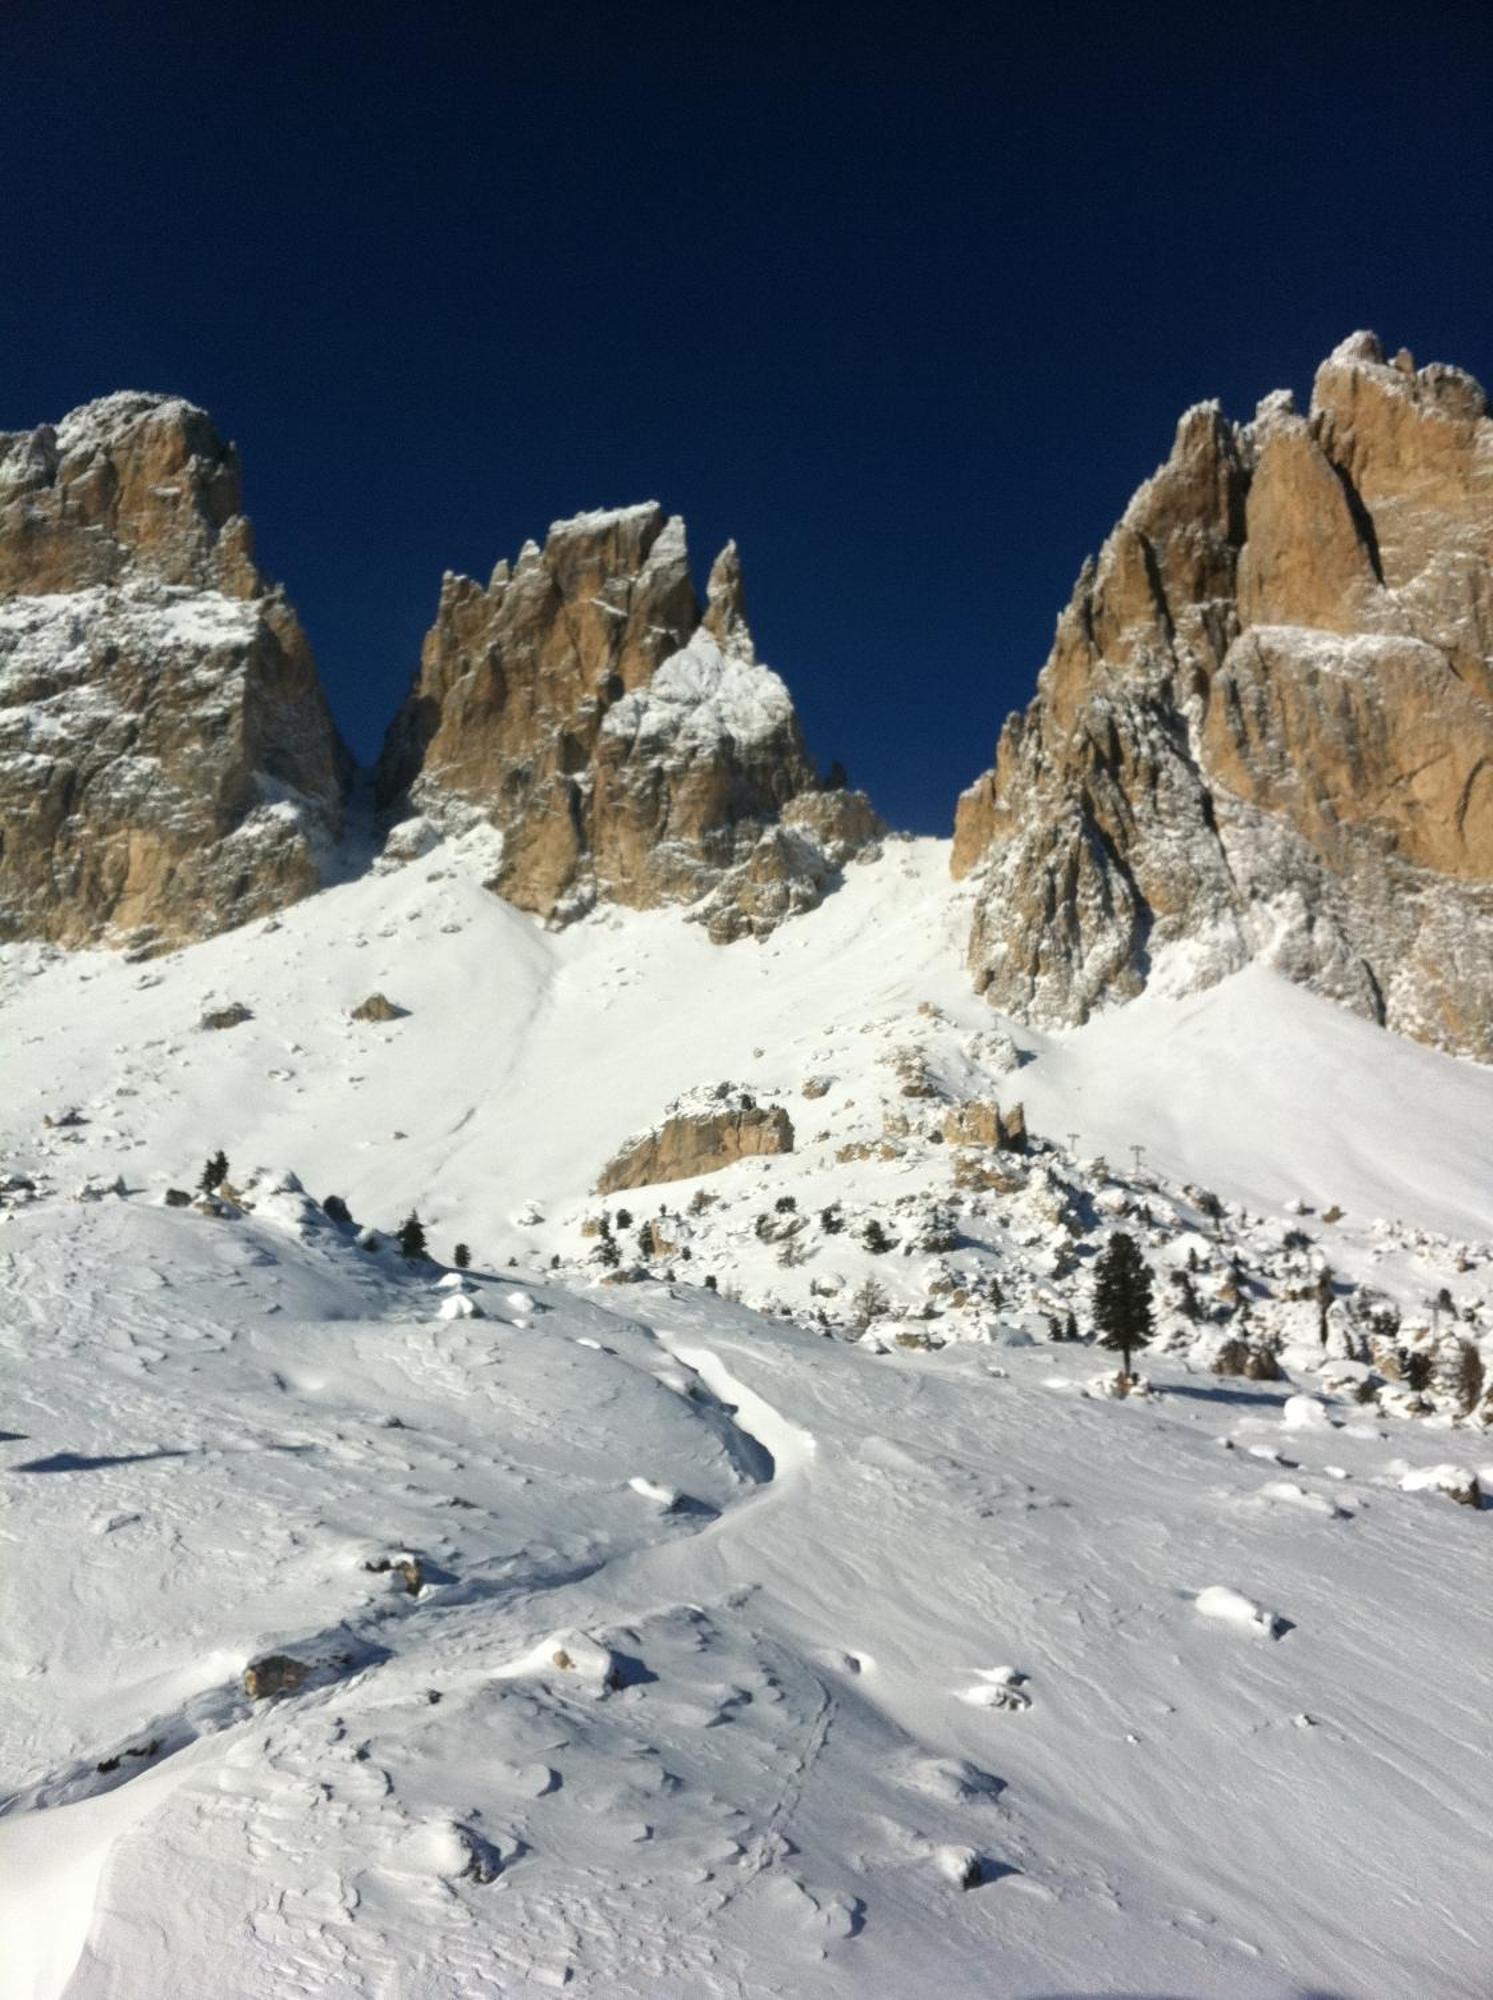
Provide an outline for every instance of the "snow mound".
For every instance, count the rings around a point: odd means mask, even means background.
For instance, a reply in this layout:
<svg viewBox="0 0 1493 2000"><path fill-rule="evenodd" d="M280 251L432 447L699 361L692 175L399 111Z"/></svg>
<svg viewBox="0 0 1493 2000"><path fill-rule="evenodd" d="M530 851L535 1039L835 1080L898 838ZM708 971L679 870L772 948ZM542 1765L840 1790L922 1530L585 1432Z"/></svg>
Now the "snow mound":
<svg viewBox="0 0 1493 2000"><path fill-rule="evenodd" d="M1232 1588L1214 1585L1204 1589L1196 1597L1195 1606L1198 1613L1205 1617L1272 1638L1280 1637L1285 1623L1280 1617Z"/></svg>

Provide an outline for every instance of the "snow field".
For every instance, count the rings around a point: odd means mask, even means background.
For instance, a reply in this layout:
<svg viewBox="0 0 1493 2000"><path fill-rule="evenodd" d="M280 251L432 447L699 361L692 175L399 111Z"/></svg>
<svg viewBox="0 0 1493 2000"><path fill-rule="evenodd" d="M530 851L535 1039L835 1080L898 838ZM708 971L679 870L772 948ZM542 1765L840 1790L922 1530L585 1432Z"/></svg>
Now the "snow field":
<svg viewBox="0 0 1493 2000"><path fill-rule="evenodd" d="M1341 1203L1332 1260L1415 1302L1446 1278L1471 1301L1487 1267L1456 1273L1452 1242L1488 1234L1478 1137L1493 1123L1493 1077L1388 1039L1261 974L1182 1002L1144 1001L1069 1038L1017 1037L1030 1059L1014 1072L958 961L962 916L937 843L900 843L768 943L718 950L675 916L604 917L552 938L488 897L458 848L326 894L275 921L153 963L0 951L7 1071L3 1166L37 1178L37 1199L0 1210L0 1427L11 1608L0 1641L0 1884L17 2000L578 1993L613 2000L1158 1992L1232 2000L1478 1995L1493 1955L1482 1874L1490 1821L1478 1764L1493 1654L1486 1509L1452 1502L1490 1455L1485 1434L1359 1403L1351 1365L1323 1377L1310 1339L1281 1382L1218 1377L1179 1354L1147 1353L1148 1396L1089 1395L1098 1359L992 1310L985 1335L930 1354L897 1341L923 1260L870 1256L847 1229L798 1274L750 1226L778 1197L892 1214L934 1154L838 1159L880 1130L901 1083L887 1056L914 1039L949 1087L1015 1101L1077 1161L1146 1148L1129 1196L1164 1207L1185 1178L1249 1208L1262 1242ZM677 1281L603 1286L579 1233L600 1164L678 1094L726 1078L791 1107L799 1149L721 1173ZM878 1339L852 1345L686 1282L710 1267L744 1294L872 1273L907 1294ZM159 1205L221 1143L254 1211L223 1217ZM441 1258L470 1242L469 1273L403 1264L387 1235L415 1205ZM261 1161L286 1161L316 1197L339 1192L382 1246L367 1251ZM251 1703L242 1669L271 1652L308 1667L295 1693ZM1035 1261L1050 1226L1037 1211L1000 1229ZM410 1011L384 1027L347 1018L376 989ZM205 1033L201 1013L236 999L252 1018ZM644 1218L686 1185L613 1198ZM1081 1197L1110 1199L1116 1180L1081 1171Z"/></svg>

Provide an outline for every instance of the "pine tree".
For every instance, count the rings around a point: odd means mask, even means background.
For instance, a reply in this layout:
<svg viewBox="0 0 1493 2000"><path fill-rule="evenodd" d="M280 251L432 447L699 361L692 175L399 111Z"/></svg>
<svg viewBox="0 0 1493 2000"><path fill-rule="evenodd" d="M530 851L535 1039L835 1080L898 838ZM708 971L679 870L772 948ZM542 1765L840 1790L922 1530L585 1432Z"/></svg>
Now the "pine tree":
<svg viewBox="0 0 1493 2000"><path fill-rule="evenodd" d="M464 1270L470 1268L471 1256L469 1246L464 1243L459 1243L454 1247L453 1260L457 1269Z"/></svg>
<svg viewBox="0 0 1493 2000"><path fill-rule="evenodd" d="M425 1229L413 1208L398 1230L397 1241L401 1254L407 1259L412 1260L425 1257L427 1253L427 1242Z"/></svg>
<svg viewBox="0 0 1493 2000"><path fill-rule="evenodd" d="M885 1290L875 1279L867 1277L852 1296L850 1303L851 1324L863 1330L874 1320L887 1312L889 1304L888 1296Z"/></svg>
<svg viewBox="0 0 1493 2000"><path fill-rule="evenodd" d="M1070 1309L1066 1316L1064 1335L1065 1340L1076 1343L1080 1337L1078 1325L1075 1313Z"/></svg>
<svg viewBox="0 0 1493 2000"><path fill-rule="evenodd" d="M210 1157L205 1164L199 1183L199 1190L205 1194L213 1194L227 1178L229 1173L229 1163L224 1152L220 1149Z"/></svg>
<svg viewBox="0 0 1493 2000"><path fill-rule="evenodd" d="M895 1246L879 1219L873 1216L866 1224L862 1236L863 1245L870 1253L878 1255L886 1254Z"/></svg>
<svg viewBox="0 0 1493 2000"><path fill-rule="evenodd" d="M1430 1384L1432 1369L1432 1356L1423 1348L1401 1347L1399 1351L1401 1378L1406 1387L1416 1393L1423 1393Z"/></svg>
<svg viewBox="0 0 1493 2000"><path fill-rule="evenodd" d="M1324 1265L1317 1275L1313 1290L1313 1296L1317 1306L1319 1343L1325 1349L1328 1341L1329 1327L1328 1315L1334 1296L1334 1278L1331 1268Z"/></svg>
<svg viewBox="0 0 1493 2000"><path fill-rule="evenodd" d="M1151 1301L1152 1275L1133 1238L1122 1232L1114 1233L1098 1259L1095 1270L1093 1316L1102 1346L1123 1355L1122 1375L1127 1382L1132 1378L1132 1353L1147 1344L1154 1330Z"/></svg>

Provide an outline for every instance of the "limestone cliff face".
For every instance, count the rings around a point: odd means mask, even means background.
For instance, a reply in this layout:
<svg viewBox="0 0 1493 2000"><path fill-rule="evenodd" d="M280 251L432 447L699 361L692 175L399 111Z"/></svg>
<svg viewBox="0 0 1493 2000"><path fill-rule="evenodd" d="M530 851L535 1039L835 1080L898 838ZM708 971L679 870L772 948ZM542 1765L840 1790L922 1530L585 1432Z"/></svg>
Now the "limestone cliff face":
<svg viewBox="0 0 1493 2000"><path fill-rule="evenodd" d="M815 901L832 872L879 834L880 824L861 795L821 789L784 683L757 659L746 618L740 564L733 544L716 559L702 613L691 582L683 523L651 504L556 523L542 548L529 542L513 566L500 562L488 585L448 575L411 697L389 732L378 773L378 800L389 811L415 810L442 825L464 814L486 816L504 835L495 889L517 905L558 921L581 913L599 898L639 908L683 902L721 939L770 930L782 917Z"/></svg>
<svg viewBox="0 0 1493 2000"><path fill-rule="evenodd" d="M238 459L203 412L178 399L123 393L77 409L58 425L0 437L0 936L161 948L192 940L277 908L318 886L317 850L339 830L347 763L322 696L307 640L288 602L258 575L240 499Z"/></svg>
<svg viewBox="0 0 1493 2000"><path fill-rule="evenodd" d="M1062 615L1035 701L1003 730L995 766L959 802L954 871L980 873L969 958L992 1005L1044 1022L1078 1022L1103 1001L1134 995L1150 981L1182 991L1258 958L1401 1032L1493 1060L1493 429L1479 385L1457 369L1389 360L1372 334L1347 340L1319 370L1308 415L1277 392L1242 426L1205 404L1183 416L1170 458L1139 491Z"/></svg>

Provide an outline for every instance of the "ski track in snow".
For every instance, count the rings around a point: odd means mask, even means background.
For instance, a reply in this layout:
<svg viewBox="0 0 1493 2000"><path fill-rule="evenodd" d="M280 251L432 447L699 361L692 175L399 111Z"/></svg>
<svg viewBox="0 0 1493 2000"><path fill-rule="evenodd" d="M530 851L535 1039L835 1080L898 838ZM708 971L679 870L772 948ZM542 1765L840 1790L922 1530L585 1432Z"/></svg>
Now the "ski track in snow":
<svg viewBox="0 0 1493 2000"><path fill-rule="evenodd" d="M0 1653L0 1908L7 2000L200 2000L203 1994L426 2000L563 1991L612 2000L918 2000L1140 1992L1214 1999L1475 2000L1493 1957L1484 1878L1490 1819L1481 1775L1493 1653L1487 1514L1399 1488L1404 1467L1493 1460L1469 1433L1365 1422L1346 1404L1294 1428L1287 1383L1229 1390L1161 1360L1141 1401L1080 1396L1092 1353L1019 1347L871 1354L681 1285L571 1291L545 1283L542 1255L482 1268L480 1246L548 1241L503 1217L574 1201L608 1151L680 1088L719 1076L796 1085L848 993L868 1019L927 997L978 1024L956 957L957 898L929 906L939 853L929 843L891 856L767 946L719 953L676 917L602 920L552 940L441 865L347 886L258 929L140 968L90 954L48 965L4 956L13 1147L27 1164L43 1109L84 1102L92 1122L44 1141L54 1171L124 1170L126 1200L37 1202L0 1228L0 1467L11 1603ZM1167 1164L1260 1202L1305 1184L1458 1228L1479 1214L1473 1141L1491 1082L1246 977L1228 992L1103 1018L1090 1036L1042 1041L1018 1088L1038 1114L1115 1147L1139 1130ZM436 1274L362 1251L285 1200L234 1223L154 1206L145 1192L224 1137L239 1157L282 1159L387 1227L415 1199L479 1247L474 1318L437 1322ZM1376 1065L1404 1131L1398 1154L1357 1136L1355 1092ZM1237 1028L1240 1058L1211 1131L1180 1113ZM271 1651L309 1665L298 1692L253 1704L241 1669ZM243 993L255 1018L230 1036L198 1036L201 1004ZM413 1012L385 1030L354 1026L345 1011L376 987ZM1159 1051L1183 1080L1157 1090ZM419 1562L417 1594L389 1564Z"/></svg>

